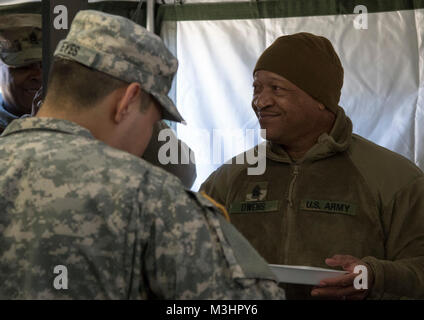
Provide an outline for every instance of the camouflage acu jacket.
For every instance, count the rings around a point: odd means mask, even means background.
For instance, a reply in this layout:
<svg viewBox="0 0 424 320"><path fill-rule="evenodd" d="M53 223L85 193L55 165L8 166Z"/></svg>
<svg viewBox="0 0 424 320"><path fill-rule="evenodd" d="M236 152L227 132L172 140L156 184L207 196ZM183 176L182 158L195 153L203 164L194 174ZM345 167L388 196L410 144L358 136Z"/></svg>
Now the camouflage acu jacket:
<svg viewBox="0 0 424 320"><path fill-rule="evenodd" d="M277 285L265 262L247 242L206 199L195 193L185 191L177 178L132 155L110 147L94 138L88 130L68 121L45 118L27 118L13 121L0 138L0 255L0 299L7 299L276 299L284 299L284 293Z"/></svg>

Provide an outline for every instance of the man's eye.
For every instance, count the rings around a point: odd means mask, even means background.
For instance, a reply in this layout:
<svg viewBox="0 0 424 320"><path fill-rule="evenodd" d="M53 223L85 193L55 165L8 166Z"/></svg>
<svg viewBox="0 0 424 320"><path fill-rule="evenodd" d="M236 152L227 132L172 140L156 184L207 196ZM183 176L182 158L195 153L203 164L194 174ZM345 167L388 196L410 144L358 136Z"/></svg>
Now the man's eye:
<svg viewBox="0 0 424 320"><path fill-rule="evenodd" d="M272 89L275 91L279 91L284 89L278 86L272 86Z"/></svg>

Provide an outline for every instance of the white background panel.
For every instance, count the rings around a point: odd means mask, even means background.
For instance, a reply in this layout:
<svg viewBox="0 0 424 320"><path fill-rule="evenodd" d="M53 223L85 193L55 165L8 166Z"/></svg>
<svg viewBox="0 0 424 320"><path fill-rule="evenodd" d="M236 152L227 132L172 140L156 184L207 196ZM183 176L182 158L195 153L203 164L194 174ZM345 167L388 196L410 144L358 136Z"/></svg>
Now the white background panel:
<svg viewBox="0 0 424 320"><path fill-rule="evenodd" d="M353 25L354 15L324 16L247 20L190 21L177 22L177 54L180 64L176 82L176 103L187 122L187 126L178 126L178 135L198 154L204 153L207 146L203 138L191 133L200 128L210 130L217 129L258 128L257 121L251 108L252 82L252 69L261 52L279 36L304 31L327 37L333 44L341 59L345 72L344 84L340 105L344 107L354 124L354 132L403 155L420 165L424 165L424 151L421 143L423 135L423 57L423 9L368 14L368 30L356 30ZM198 166L198 178L193 189L197 188L218 165L211 164ZM172 34L167 34L167 25L172 23L164 23L162 35L166 43ZM246 149L241 142L234 150L233 156Z"/></svg>

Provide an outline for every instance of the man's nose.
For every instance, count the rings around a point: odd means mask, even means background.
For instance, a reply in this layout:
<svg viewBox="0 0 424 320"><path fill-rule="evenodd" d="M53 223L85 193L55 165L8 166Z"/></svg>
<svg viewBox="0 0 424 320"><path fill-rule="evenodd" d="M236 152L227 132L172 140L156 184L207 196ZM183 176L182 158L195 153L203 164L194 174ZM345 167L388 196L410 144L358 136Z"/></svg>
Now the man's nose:
<svg viewBox="0 0 424 320"><path fill-rule="evenodd" d="M263 90L263 91L257 94L253 101L253 104L257 110L260 110L267 107L271 106L273 102L272 98L269 93L265 90Z"/></svg>

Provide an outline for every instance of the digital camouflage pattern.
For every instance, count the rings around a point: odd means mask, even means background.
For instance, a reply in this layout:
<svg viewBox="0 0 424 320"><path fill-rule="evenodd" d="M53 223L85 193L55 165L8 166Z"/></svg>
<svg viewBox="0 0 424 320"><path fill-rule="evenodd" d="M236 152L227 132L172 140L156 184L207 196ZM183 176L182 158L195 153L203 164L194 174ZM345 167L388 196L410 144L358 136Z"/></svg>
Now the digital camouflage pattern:
<svg viewBox="0 0 424 320"><path fill-rule="evenodd" d="M185 191L177 178L136 157L108 146L94 138L88 130L68 121L49 118L27 118L13 121L0 138L0 205L2 212L0 219L0 299L146 299L150 298L171 299L284 299L284 291L277 286L265 262L206 199L193 192ZM55 276L54 269L59 264L68 269L68 289L57 290L54 286Z"/></svg>
<svg viewBox="0 0 424 320"><path fill-rule="evenodd" d="M8 67L22 67L42 60L42 19L40 14L11 14L2 16L1 15L0 24L0 58Z"/></svg>
<svg viewBox="0 0 424 320"><path fill-rule="evenodd" d="M67 37L59 43L54 55L60 57L76 61L82 64L127 82L139 82L143 89L153 95L163 107L163 118L180 122L184 120L173 103L167 95L171 87L173 77L178 67L178 61L169 51L159 37L129 19L92 10L85 10L79 12L74 19Z"/></svg>

